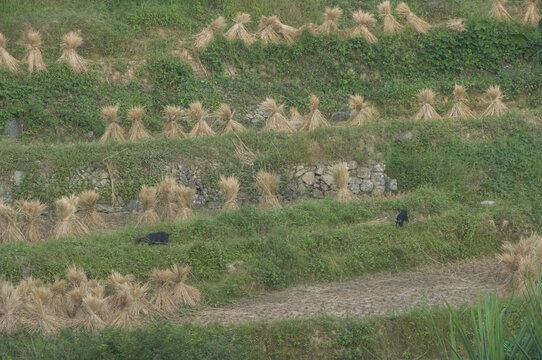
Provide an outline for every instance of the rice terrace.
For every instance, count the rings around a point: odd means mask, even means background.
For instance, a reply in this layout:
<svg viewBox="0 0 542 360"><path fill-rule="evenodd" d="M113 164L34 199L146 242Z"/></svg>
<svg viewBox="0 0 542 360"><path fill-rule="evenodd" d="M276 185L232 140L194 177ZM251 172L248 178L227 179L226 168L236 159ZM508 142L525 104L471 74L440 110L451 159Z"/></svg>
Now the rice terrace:
<svg viewBox="0 0 542 360"><path fill-rule="evenodd" d="M542 359L542 2L536 0L51 0L1 0L0 5L0 357L8 359Z"/></svg>

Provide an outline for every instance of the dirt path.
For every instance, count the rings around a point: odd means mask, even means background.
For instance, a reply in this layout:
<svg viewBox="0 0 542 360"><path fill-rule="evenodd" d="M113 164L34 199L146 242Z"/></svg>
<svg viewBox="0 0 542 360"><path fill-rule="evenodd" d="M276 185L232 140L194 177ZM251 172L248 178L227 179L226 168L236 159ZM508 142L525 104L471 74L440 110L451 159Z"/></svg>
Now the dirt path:
<svg viewBox="0 0 542 360"><path fill-rule="evenodd" d="M301 286L264 295L259 298L243 299L239 303L222 308L209 308L182 317L181 321L191 321L203 323L218 321L224 323L252 321L256 320L267 321L297 318L309 318L321 315L328 315L342 317L362 317L405 312L421 304L430 305L444 305L443 298L455 306L476 301L477 290L486 290L493 291L495 285L499 280L499 263L494 259L482 259L450 264L426 267L398 274L381 274L344 282Z"/></svg>

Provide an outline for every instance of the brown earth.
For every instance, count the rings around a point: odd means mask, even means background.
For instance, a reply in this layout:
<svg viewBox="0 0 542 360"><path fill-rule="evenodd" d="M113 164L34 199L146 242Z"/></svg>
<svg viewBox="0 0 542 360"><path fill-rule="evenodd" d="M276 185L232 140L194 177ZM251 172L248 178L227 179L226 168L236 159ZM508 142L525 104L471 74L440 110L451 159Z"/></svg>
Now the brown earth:
<svg viewBox="0 0 542 360"><path fill-rule="evenodd" d="M268 321L299 318L308 318L325 315L340 317L365 317L406 312L419 306L444 306L444 299L453 306L476 303L477 292L493 291L497 283L502 283L501 266L495 258L489 258L442 265L434 265L396 274L381 274L338 283L328 283L313 285L305 285L262 295L258 298L242 299L239 303L221 308L209 308L182 316L179 320L203 323L209 323L217 321L223 323L236 323L250 321Z"/></svg>

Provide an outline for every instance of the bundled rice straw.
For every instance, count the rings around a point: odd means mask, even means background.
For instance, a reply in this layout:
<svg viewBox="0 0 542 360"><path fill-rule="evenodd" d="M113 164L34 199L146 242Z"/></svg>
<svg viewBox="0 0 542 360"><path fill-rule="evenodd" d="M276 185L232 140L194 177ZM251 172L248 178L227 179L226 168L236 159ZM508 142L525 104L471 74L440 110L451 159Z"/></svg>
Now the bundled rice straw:
<svg viewBox="0 0 542 360"><path fill-rule="evenodd" d="M452 30L461 32L466 31L466 29L462 18L456 18L454 19L448 20L446 23L447 27Z"/></svg>
<svg viewBox="0 0 542 360"><path fill-rule="evenodd" d="M83 298L87 295L87 291L88 287L87 287L86 283L82 283L81 286L75 287L67 293L66 311L69 317L73 318L77 317L82 306Z"/></svg>
<svg viewBox="0 0 542 360"><path fill-rule="evenodd" d="M221 104L216 114L216 117L225 122L225 126L218 134L223 134L231 132L240 132L245 131L245 127L237 121L233 120L233 116L235 112L232 111L229 105L225 104Z"/></svg>
<svg viewBox="0 0 542 360"><path fill-rule="evenodd" d="M107 125L106 129L100 140L101 143L104 143L110 139L116 141L123 142L126 138L126 133L123 128L119 124L118 112L119 104L114 106L106 106L102 108L101 113Z"/></svg>
<svg viewBox="0 0 542 360"><path fill-rule="evenodd" d="M103 297L105 292L105 287L97 280L92 280L87 283L87 289L88 293L94 296L99 297Z"/></svg>
<svg viewBox="0 0 542 360"><path fill-rule="evenodd" d="M167 122L162 131L162 133L166 138L173 139L186 138L187 136L181 127L177 122L181 117L182 113L181 109L175 106L171 106L167 105L164 111Z"/></svg>
<svg viewBox="0 0 542 360"><path fill-rule="evenodd" d="M283 37L286 42L286 43L290 45L294 43L296 38L298 37L299 31L299 30L291 26L286 25L281 22L278 18L279 17L275 17L276 19L275 23L277 28L278 33Z"/></svg>
<svg viewBox="0 0 542 360"><path fill-rule="evenodd" d="M155 210L156 202L156 195L157 191L155 187L151 187L143 185L141 190L139 194L139 199L143 212L139 215L137 225L144 224L148 224L153 225L159 223L160 219L158 215Z"/></svg>
<svg viewBox="0 0 542 360"><path fill-rule="evenodd" d="M493 4L488 16L495 19L502 21L511 21L512 19L511 15L508 12L504 6L505 1L507 0L493 0Z"/></svg>
<svg viewBox="0 0 542 360"><path fill-rule="evenodd" d="M523 238L516 244L507 243L502 246L503 253L497 257L506 266L506 279L502 287L509 289L516 288L521 295L530 287L529 280L535 287L538 274L541 270L542 258L542 236L534 234L527 238Z"/></svg>
<svg viewBox="0 0 542 360"><path fill-rule="evenodd" d="M88 282L88 279L85 272L83 270L77 269L77 265L73 264L68 268L66 275L66 276L71 283L73 287L79 287Z"/></svg>
<svg viewBox="0 0 542 360"><path fill-rule="evenodd" d="M348 168L346 162L342 162L334 166L332 170L333 176L338 189L337 194L337 200L342 203L347 203L351 201L354 196L348 188L348 183L349 177Z"/></svg>
<svg viewBox="0 0 542 360"><path fill-rule="evenodd" d="M193 55L186 49L180 49L173 52L174 55L179 56L181 60L191 66L194 72L197 77L208 77L209 74L197 55Z"/></svg>
<svg viewBox="0 0 542 360"><path fill-rule="evenodd" d="M239 208L237 201L237 196L240 188L239 183L237 179L233 177L227 177L221 175L219 183L219 186L224 196L225 202L222 208L223 211L234 210L238 210Z"/></svg>
<svg viewBox="0 0 542 360"><path fill-rule="evenodd" d="M43 286L43 282L39 279L33 279L31 275L30 277L21 281L20 282L17 287L17 291L18 293L21 297L21 299L25 300L34 290L36 288Z"/></svg>
<svg viewBox="0 0 542 360"><path fill-rule="evenodd" d="M251 15L246 13L238 13L235 18L235 24L224 34L225 38L231 41L236 39L240 39L242 41L248 46L252 44L256 41L255 35L249 33L246 29L244 24L251 23Z"/></svg>
<svg viewBox="0 0 542 360"><path fill-rule="evenodd" d="M538 26L541 19L541 17L538 9L536 4L536 0L526 0L527 4L527 9L525 14L522 19L522 23L534 26Z"/></svg>
<svg viewBox="0 0 542 360"><path fill-rule="evenodd" d="M194 214L192 210L192 204L193 200L196 190L185 186L181 184L175 188L175 192L179 201L180 207L177 215L177 219L184 220L189 220L193 218Z"/></svg>
<svg viewBox="0 0 542 360"><path fill-rule="evenodd" d="M400 15L406 19L408 25L412 27L419 33L426 33L431 27L431 25L411 12L410 9L406 3L402 2L397 7L397 11Z"/></svg>
<svg viewBox="0 0 542 360"><path fill-rule="evenodd" d="M413 119L417 120L424 119L422 120L435 119L440 119L440 116L433 107L432 104L434 100L435 96L432 90L428 89L423 89L418 95L418 97L422 106Z"/></svg>
<svg viewBox="0 0 542 360"><path fill-rule="evenodd" d="M455 103L450 110L447 117L457 120L472 118L475 116L474 114L467 105L464 96L466 91L465 87L456 84L454 91Z"/></svg>
<svg viewBox="0 0 542 360"><path fill-rule="evenodd" d="M134 310L134 305L135 299L131 294L128 287L121 289L117 297L118 299L115 309L116 313L111 320L110 325L124 329L128 330L132 329L140 324L139 317Z"/></svg>
<svg viewBox="0 0 542 360"><path fill-rule="evenodd" d="M76 52L76 47L77 49L81 45L83 41L81 37L77 32L71 32L63 36L63 52L61 56L58 60L60 62L66 62L73 70L75 74L83 72L87 73L87 61Z"/></svg>
<svg viewBox="0 0 542 360"><path fill-rule="evenodd" d="M337 33L338 29L337 22L343 13L341 9L337 7L333 8L326 7L324 14L324 22L319 26L315 30L316 33L320 35L328 35L332 33Z"/></svg>
<svg viewBox="0 0 542 360"><path fill-rule="evenodd" d="M92 295L86 295L82 301L82 311L80 324L91 332L95 333L99 330L103 329L107 325L105 320L107 319L108 309L107 302L103 297L99 297Z"/></svg>
<svg viewBox="0 0 542 360"><path fill-rule="evenodd" d="M175 199L177 184L176 180L171 176L167 176L157 185L157 192L158 196L161 201L162 205L162 209L160 215L161 220L165 221L167 220L172 221L176 220L178 208Z"/></svg>
<svg viewBox="0 0 542 360"><path fill-rule="evenodd" d="M12 72L16 72L19 68L19 64L17 60L12 56L11 56L5 48L7 42L7 38L1 33L0 34L0 67L6 67Z"/></svg>
<svg viewBox="0 0 542 360"><path fill-rule="evenodd" d="M289 124L288 120L284 117L283 113L284 109L283 105L278 106L274 99L267 98L264 102L261 103L260 108L265 111L269 112L269 117L262 131L292 132L296 130Z"/></svg>
<svg viewBox="0 0 542 360"><path fill-rule="evenodd" d="M38 332L44 335L52 335L59 329L63 327L64 323L61 318L56 316L48 305L48 301L51 299L52 295L51 291L45 287L35 288L29 297L29 301L25 303L23 316L22 317L22 324L26 327L29 332L34 333Z"/></svg>
<svg viewBox="0 0 542 360"><path fill-rule="evenodd" d="M56 201L58 220L52 231L52 234L55 239L59 239L69 237L74 237L89 233L88 232L88 228L83 224L75 213L77 209L78 202L78 198L73 195L69 197L63 197Z"/></svg>
<svg viewBox="0 0 542 360"><path fill-rule="evenodd" d="M376 20L372 14L363 12L362 10L355 11L352 15L355 25L349 32L349 36L353 38L362 37L370 43L376 43L378 40L370 31L368 27L375 24Z"/></svg>
<svg viewBox="0 0 542 360"><path fill-rule="evenodd" d="M199 49L205 49L214 39L219 30L220 30L226 26L226 22L222 16L217 17L210 25L201 32L195 35L195 47Z"/></svg>
<svg viewBox="0 0 542 360"><path fill-rule="evenodd" d="M99 194L93 190L89 190L84 192L79 195L79 204L83 211L83 215L81 218L82 223L89 229L96 229L105 227L105 222L102 216L97 212L96 207L97 202L99 198Z"/></svg>
<svg viewBox="0 0 542 360"><path fill-rule="evenodd" d="M19 200L19 208L23 218L23 222L22 231L26 240L32 242L36 242L40 241L41 237L38 224L37 225L38 218L42 215L45 210L47 206L44 204L42 204L38 201L31 201Z"/></svg>
<svg viewBox="0 0 542 360"><path fill-rule="evenodd" d="M204 113L202 105L198 100L190 105L189 114L191 118L196 122L190 133L188 137L193 137L214 136L215 132L212 129L207 123L204 118Z"/></svg>
<svg viewBox="0 0 542 360"><path fill-rule="evenodd" d="M357 95L351 95L349 99L349 105L352 111L350 117L345 124L353 126L360 126L373 119L374 113L375 112L372 107L367 103L361 95L355 94Z"/></svg>
<svg viewBox="0 0 542 360"><path fill-rule="evenodd" d="M29 73L33 73L33 71L46 71L46 66L43 60L42 54L39 48L41 44L41 36L39 32L33 30L29 30L27 34L27 41L28 39L27 47L27 51L23 60L28 66Z"/></svg>
<svg viewBox="0 0 542 360"><path fill-rule="evenodd" d="M262 15L260 19L259 27L257 33L260 36L263 46L267 46L269 42L276 44L280 43L280 39L277 30L279 26L277 22L278 18L274 16L268 17Z"/></svg>
<svg viewBox="0 0 542 360"><path fill-rule="evenodd" d="M299 112L297 108L298 107L290 107L290 117L289 122L292 128L297 129L301 128L302 125L304 121L302 116Z"/></svg>
<svg viewBox="0 0 542 360"><path fill-rule="evenodd" d="M181 304L185 304L191 306L195 306L201 299L201 295L200 291L196 288L192 286L187 285L186 282L189 272L190 274L191 266L178 267L177 265L174 265L171 270L173 275L172 279L175 284L174 287L174 292L173 292L175 300Z"/></svg>
<svg viewBox="0 0 542 360"><path fill-rule="evenodd" d="M260 209L271 209L280 208L281 206L275 194L278 189L279 178L267 172L260 170L256 176L256 180L257 184L261 192Z"/></svg>
<svg viewBox="0 0 542 360"><path fill-rule="evenodd" d="M389 35L394 34L401 30L404 26L398 23L395 18L391 13L391 5L389 1L385 1L378 5L378 7L380 16L383 22L383 28L384 34Z"/></svg>
<svg viewBox="0 0 542 360"><path fill-rule="evenodd" d="M54 283L50 284L49 288L50 288L52 295L49 305L55 314L64 316L67 315L67 306L66 299L64 295L67 287L67 284L65 280L59 280L57 279Z"/></svg>
<svg viewBox="0 0 542 360"><path fill-rule="evenodd" d="M503 96L499 86L495 85L488 88L486 95L492 100L487 108L483 113L482 116L501 116L506 113L508 109L506 105L502 101Z"/></svg>
<svg viewBox="0 0 542 360"><path fill-rule="evenodd" d="M136 107L132 107L128 112L128 116L132 122L132 126L130 130L128 135L128 139L133 141L142 140L146 140L151 138L150 134L143 124L141 120L145 109L141 106Z"/></svg>
<svg viewBox="0 0 542 360"><path fill-rule="evenodd" d="M311 131L317 128L323 127L324 128L331 127L327 121L318 108L319 106L319 99L314 95L310 95L310 112L300 129L306 131Z"/></svg>
<svg viewBox="0 0 542 360"><path fill-rule="evenodd" d="M128 284L127 288L133 300L131 311L133 315L137 317L151 313L152 307L150 303L146 300L146 296L149 290L148 284L142 284L144 285L136 284Z"/></svg>
<svg viewBox="0 0 542 360"><path fill-rule="evenodd" d="M120 296L124 290L128 289L128 288L134 280L134 276L130 274L123 275L115 271L112 271L107 280L107 284L112 288L114 292L113 295L108 298L108 303L111 309L115 311L119 308L120 304Z"/></svg>
<svg viewBox="0 0 542 360"><path fill-rule="evenodd" d="M21 321L21 317L23 308L23 302L20 294L12 284L6 281L0 281L0 333L12 334L16 332Z"/></svg>
<svg viewBox="0 0 542 360"><path fill-rule="evenodd" d="M171 270L165 270L153 269L151 277L154 285L154 291L151 297L150 302L154 309L160 312L164 311L168 313L175 311L177 307L174 300L173 296L170 290L170 286L174 275Z"/></svg>
<svg viewBox="0 0 542 360"><path fill-rule="evenodd" d="M233 142L235 149L235 154L238 159L244 164L247 165L252 166L256 157L256 156L246 145L238 136L238 142Z"/></svg>
<svg viewBox="0 0 542 360"><path fill-rule="evenodd" d="M22 242L26 239L23 234L20 230L17 224L17 211L7 204L0 202L0 244L4 244L12 242Z"/></svg>

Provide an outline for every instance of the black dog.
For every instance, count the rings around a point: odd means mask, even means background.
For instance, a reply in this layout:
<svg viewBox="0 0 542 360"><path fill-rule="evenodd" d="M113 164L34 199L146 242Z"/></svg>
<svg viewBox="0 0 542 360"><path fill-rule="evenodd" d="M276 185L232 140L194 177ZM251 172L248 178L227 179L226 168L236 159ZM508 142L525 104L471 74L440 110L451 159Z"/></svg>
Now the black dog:
<svg viewBox="0 0 542 360"><path fill-rule="evenodd" d="M142 242L146 243L150 245L164 245L168 244L168 239L170 235L164 232L154 232L156 233L151 233L143 237L139 237L136 239L136 243L142 243Z"/></svg>
<svg viewBox="0 0 542 360"><path fill-rule="evenodd" d="M407 213L407 210L404 210L404 209L397 215L396 220L396 225L400 226L401 227L403 226L403 222L407 222L409 221Z"/></svg>

